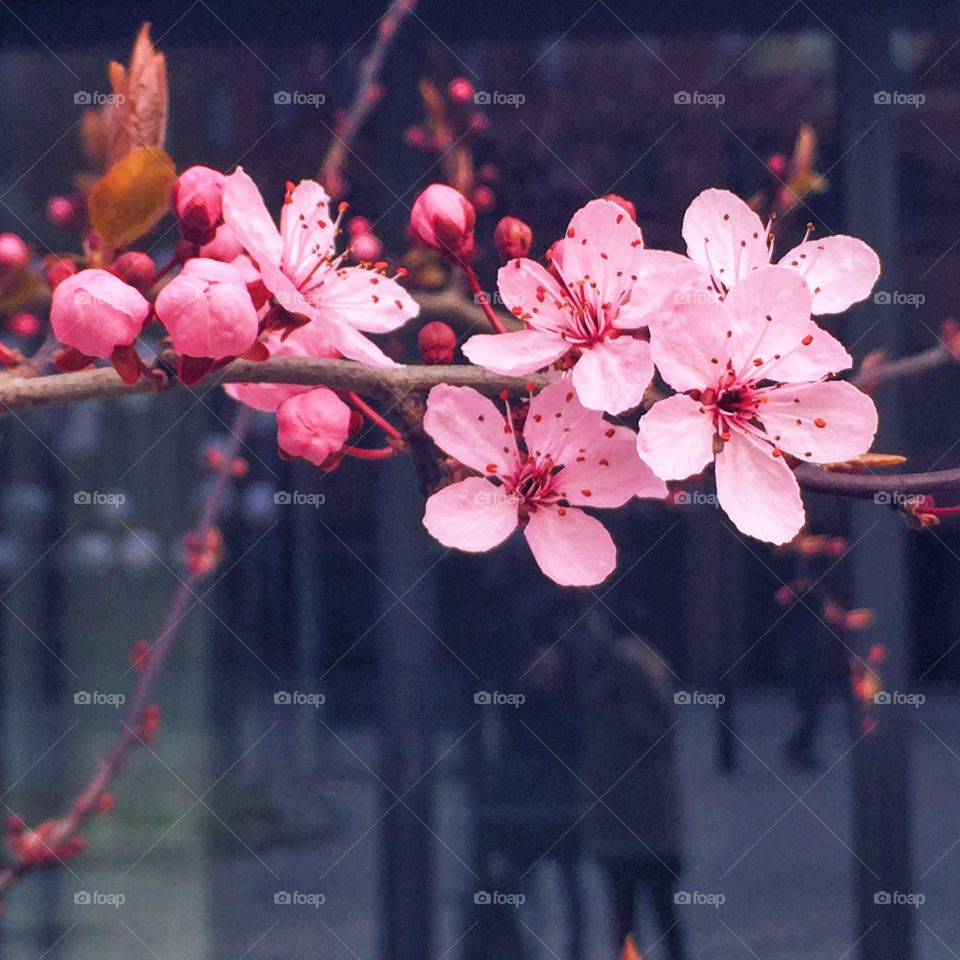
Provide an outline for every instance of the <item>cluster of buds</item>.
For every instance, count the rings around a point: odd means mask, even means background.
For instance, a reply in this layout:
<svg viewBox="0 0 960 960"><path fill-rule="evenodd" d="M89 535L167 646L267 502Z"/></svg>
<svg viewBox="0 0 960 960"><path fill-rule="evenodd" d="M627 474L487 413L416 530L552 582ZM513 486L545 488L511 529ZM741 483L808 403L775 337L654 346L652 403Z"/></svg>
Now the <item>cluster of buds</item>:
<svg viewBox="0 0 960 960"><path fill-rule="evenodd" d="M189 571L196 577L205 577L217 567L223 558L225 551L222 535L216 527L210 527L202 534L191 532L184 537L183 544L186 551L186 565Z"/></svg>
<svg viewBox="0 0 960 960"><path fill-rule="evenodd" d="M7 833L7 843L15 862L22 868L47 867L66 862L84 850L87 845L84 837L77 833L65 841L58 842L56 837L62 828L62 820L47 820L34 829L29 827L20 815L14 814L8 818Z"/></svg>
<svg viewBox="0 0 960 960"><path fill-rule="evenodd" d="M204 452L204 460L207 467L212 473L220 473L229 468L230 475L235 478L243 478L249 473L249 462L243 457L234 457L227 465L227 459L220 448L215 445L209 445Z"/></svg>
<svg viewBox="0 0 960 960"><path fill-rule="evenodd" d="M874 610L867 608L857 608L849 610L845 609L835 601L829 600L824 602L822 610L823 618L826 622L848 632L859 632L870 626L874 618Z"/></svg>

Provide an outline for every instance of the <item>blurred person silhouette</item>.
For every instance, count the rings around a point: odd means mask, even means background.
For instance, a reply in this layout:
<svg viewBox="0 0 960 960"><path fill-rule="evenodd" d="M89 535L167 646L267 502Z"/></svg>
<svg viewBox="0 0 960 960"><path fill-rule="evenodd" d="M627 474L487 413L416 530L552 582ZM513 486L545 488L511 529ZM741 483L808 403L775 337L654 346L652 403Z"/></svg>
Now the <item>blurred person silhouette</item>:
<svg viewBox="0 0 960 960"><path fill-rule="evenodd" d="M642 893L653 910L669 960L684 960L684 937L675 908L675 896L682 866L682 824L679 787L675 771L673 693L668 666L647 643L627 634L622 624L595 610L587 617L589 655L584 678L583 780L587 789L586 844L606 875L612 899L615 943L618 953L628 933L641 948L638 902Z"/></svg>
<svg viewBox="0 0 960 960"><path fill-rule="evenodd" d="M583 802L576 773L579 761L579 692L573 646L561 637L572 622L568 607L547 601L539 610L537 638L550 637L524 656L512 682L505 679L500 689L488 696L515 699L489 704L483 715L483 752L485 757L480 816L483 880L499 892L522 893L534 907L533 892L546 867L554 864L559 876L566 959L579 960L583 955L584 912L579 873L582 845L578 823ZM495 956L500 960L522 955L524 937L517 937L517 909L489 904L474 912L474 918L488 930L471 942L478 943L477 958ZM553 917L560 913L552 904L539 909L539 917ZM541 928L536 935L542 938L547 932Z"/></svg>

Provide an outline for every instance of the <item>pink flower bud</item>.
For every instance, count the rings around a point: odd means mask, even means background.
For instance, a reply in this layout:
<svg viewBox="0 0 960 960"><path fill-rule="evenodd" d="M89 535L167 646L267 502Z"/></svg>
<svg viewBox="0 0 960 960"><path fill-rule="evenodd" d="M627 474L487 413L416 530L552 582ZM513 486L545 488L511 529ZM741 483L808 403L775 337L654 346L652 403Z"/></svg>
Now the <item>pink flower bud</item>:
<svg viewBox="0 0 960 960"><path fill-rule="evenodd" d="M349 436L352 410L329 389L320 387L287 399L276 410L278 429L278 444L282 452L290 457L302 457L317 466L321 466L338 453Z"/></svg>
<svg viewBox="0 0 960 960"><path fill-rule="evenodd" d="M20 312L10 317L7 322L7 326L11 333L21 337L27 338L36 335L40 329L40 322L34 314L27 312Z"/></svg>
<svg viewBox="0 0 960 960"><path fill-rule="evenodd" d="M448 87L449 98L455 102L468 102L472 100L474 96L474 86L467 78L459 77L451 81Z"/></svg>
<svg viewBox="0 0 960 960"><path fill-rule="evenodd" d="M144 294L154 285L156 274L155 264L152 259L147 253L139 251L128 251L117 258L109 268L112 273Z"/></svg>
<svg viewBox="0 0 960 960"><path fill-rule="evenodd" d="M475 211L473 205L456 190L444 184L436 183L429 186L416 198L411 213L410 227L413 237L419 242L456 260L466 260L472 257L474 249L473 231L475 222Z"/></svg>
<svg viewBox="0 0 960 960"><path fill-rule="evenodd" d="M625 210L632 220L636 223L637 219L636 207L633 202L617 194L609 193L602 198L602 199L615 203Z"/></svg>
<svg viewBox="0 0 960 960"><path fill-rule="evenodd" d="M493 191L487 185L476 186L472 193L471 199L476 209L482 212L488 212L493 209L496 203L496 197Z"/></svg>
<svg viewBox="0 0 960 960"><path fill-rule="evenodd" d="M243 247L233 230L225 222L217 228L215 236L211 242L201 246L199 253L200 257L217 260L230 263L243 254Z"/></svg>
<svg viewBox="0 0 960 960"><path fill-rule="evenodd" d="M418 346L425 364L452 364L456 345L456 335L449 325L441 321L433 321L423 326L418 335Z"/></svg>
<svg viewBox="0 0 960 960"><path fill-rule="evenodd" d="M75 275L78 271L77 265L73 260L66 258L62 258L51 261L44 261L47 266L47 271L46 275L48 284L52 292L64 280L71 276Z"/></svg>
<svg viewBox="0 0 960 960"><path fill-rule="evenodd" d="M203 258L196 258L188 261L180 273L158 295L155 306L157 316L166 328L178 353L193 358L215 358L240 355L254 343L259 331L257 313L245 285L242 273L233 265Z"/></svg>
<svg viewBox="0 0 960 960"><path fill-rule="evenodd" d="M351 238L371 232L374 226L368 218L361 216L355 216L348 222L347 231Z"/></svg>
<svg viewBox="0 0 960 960"><path fill-rule="evenodd" d="M131 345L140 333L150 311L149 303L138 291L107 271L100 269L87 269L60 281L53 292L50 316L53 332L59 341L89 357L110 359L115 347Z"/></svg>
<svg viewBox="0 0 960 960"><path fill-rule="evenodd" d="M46 214L49 221L57 226L66 227L75 226L80 219L84 205L82 199L63 196L53 196L47 201Z"/></svg>
<svg viewBox="0 0 960 960"><path fill-rule="evenodd" d="M196 245L202 245L212 241L217 228L222 221L222 201L224 174L208 167L197 165L189 168L180 175L173 187L171 201L174 211L180 222L180 231L184 239Z"/></svg>
<svg viewBox="0 0 960 960"><path fill-rule="evenodd" d="M513 259L527 257L531 246L533 237L531 228L525 223L517 218L510 216L505 216L499 222L494 232L494 241L499 254L503 262Z"/></svg>
<svg viewBox="0 0 960 960"><path fill-rule="evenodd" d="M18 235L11 233L0 234L0 272L12 272L22 269L29 262L29 251L24 241Z"/></svg>
<svg viewBox="0 0 960 960"><path fill-rule="evenodd" d="M382 245L379 239L372 233L364 233L356 236L351 240L350 249L355 260L361 263L375 261L379 258L382 251Z"/></svg>

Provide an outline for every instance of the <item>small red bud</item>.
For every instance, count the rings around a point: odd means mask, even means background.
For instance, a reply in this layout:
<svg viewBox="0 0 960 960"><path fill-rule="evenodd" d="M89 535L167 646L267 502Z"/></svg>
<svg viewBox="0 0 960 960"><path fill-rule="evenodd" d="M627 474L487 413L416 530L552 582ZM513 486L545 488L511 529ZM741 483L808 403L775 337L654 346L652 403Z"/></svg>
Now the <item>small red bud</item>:
<svg viewBox="0 0 960 960"><path fill-rule="evenodd" d="M117 258L108 270L116 276L134 288L145 294L154 285L156 274L155 263L147 253L136 251L128 251Z"/></svg>
<svg viewBox="0 0 960 960"><path fill-rule="evenodd" d="M178 219L182 237L193 244L202 245L211 242L222 219L222 202L224 175L218 171L202 165L197 165L189 168L179 176L173 187L171 195L171 205Z"/></svg>
<svg viewBox="0 0 960 960"><path fill-rule="evenodd" d="M510 216L505 216L499 222L494 232L494 241L501 259L504 263L511 259L525 257L529 254L533 237L531 228L525 223L517 218Z"/></svg>
<svg viewBox="0 0 960 960"><path fill-rule="evenodd" d="M25 267L29 260L29 250L25 242L18 235L11 233L2 233L0 237L0 273L13 273Z"/></svg>
<svg viewBox="0 0 960 960"><path fill-rule="evenodd" d="M82 199L63 196L53 196L47 201L46 214L49 221L57 226L66 227L76 226L79 221L83 206Z"/></svg>
<svg viewBox="0 0 960 960"><path fill-rule="evenodd" d="M75 275L78 271L76 263L70 259L62 258L48 261L46 273L47 281L51 291L55 290L58 285L69 277Z"/></svg>
<svg viewBox="0 0 960 960"><path fill-rule="evenodd" d="M36 335L40 329L40 322L34 314L27 312L20 312L10 317L7 323L8 329L15 335L26 338Z"/></svg>
<svg viewBox="0 0 960 960"><path fill-rule="evenodd" d="M431 321L422 328L418 335L418 347L425 364L449 364L453 362L454 354L456 347L456 335L449 325L441 321Z"/></svg>
<svg viewBox="0 0 960 960"><path fill-rule="evenodd" d="M475 90L473 85L467 78L459 77L451 81L448 87L448 93L452 101L463 103L468 102L473 100Z"/></svg>

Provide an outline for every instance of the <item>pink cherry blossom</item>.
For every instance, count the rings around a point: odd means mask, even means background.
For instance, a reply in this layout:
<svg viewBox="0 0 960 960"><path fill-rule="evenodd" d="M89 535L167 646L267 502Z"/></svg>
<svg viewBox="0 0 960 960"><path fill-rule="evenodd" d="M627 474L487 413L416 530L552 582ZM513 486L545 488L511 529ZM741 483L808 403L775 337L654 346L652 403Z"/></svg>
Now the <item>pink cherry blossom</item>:
<svg viewBox="0 0 960 960"><path fill-rule="evenodd" d="M444 545L471 552L482 552L501 544L520 524L541 571L561 585L578 586L597 584L609 575L616 565L616 548L605 527L578 507L620 507L634 496L663 498L667 489L636 456L634 432L607 424L601 413L581 406L569 384L558 380L531 399L521 437L515 435L509 410L506 419L492 402L471 388L442 385L431 389L423 426L442 450L480 474L447 486L428 499L423 524Z"/></svg>
<svg viewBox="0 0 960 960"><path fill-rule="evenodd" d="M317 387L286 399L276 409L279 449L289 457L302 457L317 466L322 466L336 455L348 438L351 418L350 408L332 391L324 387Z"/></svg>
<svg viewBox="0 0 960 960"><path fill-rule="evenodd" d="M87 356L110 359L115 348L132 344L139 335L150 312L150 305L141 293L106 270L88 269L67 277L53 291L50 316L53 331L58 340Z"/></svg>
<svg viewBox="0 0 960 960"><path fill-rule="evenodd" d="M246 287L242 272L233 265L206 258L195 258L188 261L178 275L158 295L155 305L157 316L166 328L178 353L195 358L215 358L241 355L255 342L259 332L257 313Z"/></svg>
<svg viewBox="0 0 960 960"><path fill-rule="evenodd" d="M264 284L279 305L294 314L306 317L342 356L380 367L398 366L360 332L387 333L397 329L418 313L418 306L400 284L375 269L358 266L344 267L335 247L340 226L329 215L329 197L318 183L306 179L288 190L277 229L256 186L240 166L225 181L223 203L225 220L257 266Z"/></svg>
<svg viewBox="0 0 960 960"><path fill-rule="evenodd" d="M774 242L768 226L763 225L758 215L740 198L727 190L707 189L697 196L686 210L682 231L689 257L703 269L702 283L720 296L751 273L769 265ZM869 295L879 275L880 265L877 255L867 244L856 238L839 235L803 242L779 259L779 265L796 270L804 277L813 295L811 312L816 315L840 313Z"/></svg>
<svg viewBox="0 0 960 960"><path fill-rule="evenodd" d="M713 460L719 503L743 533L778 544L791 540L805 523L798 482L783 457L784 452L804 461L823 463L847 460L869 450L878 423L874 402L850 383L825 379L853 362L841 344L809 318L813 295L797 272L777 265L756 270L739 281L721 301L681 302L650 332L652 353L660 374L679 393L656 403L640 421L638 439L639 455L665 480L683 479L701 471Z"/></svg>
<svg viewBox="0 0 960 960"><path fill-rule="evenodd" d="M271 333L264 342L272 357L290 356L313 357L332 359L340 356L312 326L308 325L294 331L285 337L279 331ZM270 383L237 383L224 386L225 392L234 399L258 410L272 412L289 397L308 392L313 388L307 385Z"/></svg>
<svg viewBox="0 0 960 960"><path fill-rule="evenodd" d="M562 360L564 366L572 366L572 382L582 405L616 414L640 403L654 373L648 342L634 337L628 332L647 325L671 290L697 277L697 268L683 256L663 251L643 250L641 230L618 203L594 199L573 216L564 238L553 246L550 271L531 259L514 259L500 269L498 279L500 295L513 314L524 322L526 329L512 333L473 336L463 347L463 352L472 362L504 375L524 375Z"/></svg>

